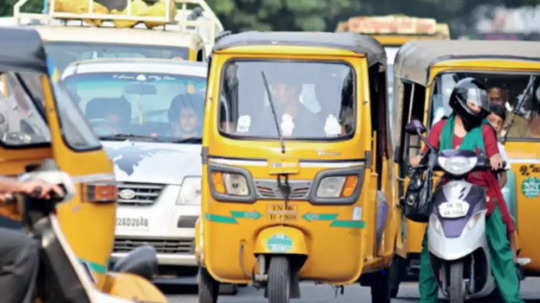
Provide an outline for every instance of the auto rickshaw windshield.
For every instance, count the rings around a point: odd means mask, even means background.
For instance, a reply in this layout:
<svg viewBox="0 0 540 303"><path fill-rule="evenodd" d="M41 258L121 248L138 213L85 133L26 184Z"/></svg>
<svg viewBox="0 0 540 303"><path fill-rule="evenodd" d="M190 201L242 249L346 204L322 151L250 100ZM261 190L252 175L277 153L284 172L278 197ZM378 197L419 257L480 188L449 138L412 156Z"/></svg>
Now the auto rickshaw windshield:
<svg viewBox="0 0 540 303"><path fill-rule="evenodd" d="M514 73L510 74L500 73L445 73L438 76L435 80L435 87L432 99L431 125L453 113L449 105L449 99L456 82L466 77L471 77L476 79L485 86L489 105L495 104L505 109L505 115L504 128L501 132L500 136L505 136L508 140L531 141L535 141L540 139L540 76L532 74L518 74Z"/></svg>
<svg viewBox="0 0 540 303"><path fill-rule="evenodd" d="M275 139L279 137L274 120L277 120L283 137L289 139L311 139L315 140L336 139L344 139L354 134L355 117L354 112L354 71L348 64L335 62L263 60L231 60L224 66L220 97L219 128L223 134L239 138L264 138ZM271 103L275 106L276 117L272 114ZM268 88L264 84L263 77L268 79Z"/></svg>

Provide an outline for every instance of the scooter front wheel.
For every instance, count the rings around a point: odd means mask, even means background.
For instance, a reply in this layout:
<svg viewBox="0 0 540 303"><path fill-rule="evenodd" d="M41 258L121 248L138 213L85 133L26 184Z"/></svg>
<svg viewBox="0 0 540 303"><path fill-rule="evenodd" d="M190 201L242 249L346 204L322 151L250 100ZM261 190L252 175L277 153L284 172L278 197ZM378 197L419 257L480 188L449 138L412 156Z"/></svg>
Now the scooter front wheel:
<svg viewBox="0 0 540 303"><path fill-rule="evenodd" d="M284 256L275 256L271 258L268 273L268 282L267 286L268 300L269 303L288 303L290 296L290 288L291 270L289 260Z"/></svg>
<svg viewBox="0 0 540 303"><path fill-rule="evenodd" d="M450 303L462 303L465 301L463 279L463 269L464 265L462 261L458 261L450 264L449 269L450 275L448 291L449 295Z"/></svg>

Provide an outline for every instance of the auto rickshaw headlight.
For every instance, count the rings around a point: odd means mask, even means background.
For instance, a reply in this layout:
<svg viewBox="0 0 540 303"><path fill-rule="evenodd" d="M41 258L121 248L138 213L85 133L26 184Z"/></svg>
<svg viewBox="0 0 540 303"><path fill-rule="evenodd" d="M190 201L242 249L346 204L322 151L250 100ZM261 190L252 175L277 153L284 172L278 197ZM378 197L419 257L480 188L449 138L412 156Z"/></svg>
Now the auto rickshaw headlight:
<svg viewBox="0 0 540 303"><path fill-rule="evenodd" d="M234 196L249 196L249 191L248 182L245 176L241 174L225 172L215 171L212 174L212 181L215 189L217 193L224 194Z"/></svg>
<svg viewBox="0 0 540 303"><path fill-rule="evenodd" d="M324 198L343 198L350 197L355 191L358 181L358 175L350 175L348 176L331 176L323 178L320 182L317 191L317 197Z"/></svg>
<svg viewBox="0 0 540 303"><path fill-rule="evenodd" d="M180 193L177 199L177 205L190 204L194 204L198 205L201 201L201 177L185 177L182 183Z"/></svg>

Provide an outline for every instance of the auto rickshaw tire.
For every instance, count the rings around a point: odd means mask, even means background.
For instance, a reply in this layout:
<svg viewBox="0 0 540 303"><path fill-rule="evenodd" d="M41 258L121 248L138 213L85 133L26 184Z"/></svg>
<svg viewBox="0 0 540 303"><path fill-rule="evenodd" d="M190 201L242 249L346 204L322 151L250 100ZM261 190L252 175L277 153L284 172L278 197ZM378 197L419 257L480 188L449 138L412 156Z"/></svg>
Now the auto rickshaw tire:
<svg viewBox="0 0 540 303"><path fill-rule="evenodd" d="M376 273L372 276L373 278L371 285L371 291L372 303L390 303L391 298L390 283L390 279L388 270L382 270Z"/></svg>
<svg viewBox="0 0 540 303"><path fill-rule="evenodd" d="M449 299L450 303L463 303L465 300L464 294L463 275L463 270L464 266L463 261L458 261L450 264L449 269L450 274L449 277L449 285L448 289Z"/></svg>
<svg viewBox="0 0 540 303"><path fill-rule="evenodd" d="M391 267L390 266L389 272L390 294L391 298L396 298L399 291L399 286L402 280L403 272L405 269L405 260L398 256L394 256Z"/></svg>
<svg viewBox="0 0 540 303"><path fill-rule="evenodd" d="M291 275L291 270L289 260L284 256L274 256L270 258L270 263L268 271L268 282L267 286L268 302L271 303L288 303L290 297Z"/></svg>
<svg viewBox="0 0 540 303"><path fill-rule="evenodd" d="M199 270L198 293L199 303L216 303L219 291L219 282L214 279L208 272L206 268L200 266Z"/></svg>

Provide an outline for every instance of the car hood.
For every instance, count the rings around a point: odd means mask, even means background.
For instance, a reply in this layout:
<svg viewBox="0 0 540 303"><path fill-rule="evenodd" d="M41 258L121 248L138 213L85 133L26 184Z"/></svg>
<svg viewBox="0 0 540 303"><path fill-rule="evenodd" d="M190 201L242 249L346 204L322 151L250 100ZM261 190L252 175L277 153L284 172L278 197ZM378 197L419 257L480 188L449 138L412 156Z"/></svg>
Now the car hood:
<svg viewBox="0 0 540 303"><path fill-rule="evenodd" d="M202 172L201 157L200 153L201 149L201 144L177 144L146 142L136 142L127 140L122 142L110 141L102 141L105 150L114 163L114 170L117 181L124 182L150 183L169 184L180 184L185 176L201 176Z"/></svg>

